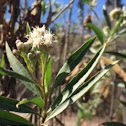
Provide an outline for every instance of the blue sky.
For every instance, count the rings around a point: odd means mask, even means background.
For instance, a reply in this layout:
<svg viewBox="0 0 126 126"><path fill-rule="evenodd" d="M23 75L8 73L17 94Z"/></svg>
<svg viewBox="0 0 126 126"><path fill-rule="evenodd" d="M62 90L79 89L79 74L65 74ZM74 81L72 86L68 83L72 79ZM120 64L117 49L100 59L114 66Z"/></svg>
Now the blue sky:
<svg viewBox="0 0 126 126"><path fill-rule="evenodd" d="M96 12L102 22L103 18L102 9L103 5L105 5L106 0L97 0L97 4L98 3L96 7L94 7L95 12ZM74 4L73 5L72 15L71 20L74 22L79 23L78 14L79 16L78 8L77 4L79 0L75 0ZM58 19L53 23L57 23L61 22L65 23L67 19L68 11L69 10L66 10L61 17L61 18ZM70 0L55 0L57 2L62 3L60 4L64 6L68 4ZM85 5L85 8L83 14L84 12L84 16L86 16L89 9L89 6L87 5ZM31 6L34 1L35 0L28 0L29 7ZM43 19L45 23L47 15L46 13L45 17L42 17L42 21ZM126 0L122 0L122 2L126 7ZM7 12L6 16L9 20L10 16ZM92 17L96 20L97 20L95 16ZM24 0L20 0L21 4L23 1ZM48 0L44 0L47 2L48 2ZM51 0L53 1L55 1L53 0Z"/></svg>

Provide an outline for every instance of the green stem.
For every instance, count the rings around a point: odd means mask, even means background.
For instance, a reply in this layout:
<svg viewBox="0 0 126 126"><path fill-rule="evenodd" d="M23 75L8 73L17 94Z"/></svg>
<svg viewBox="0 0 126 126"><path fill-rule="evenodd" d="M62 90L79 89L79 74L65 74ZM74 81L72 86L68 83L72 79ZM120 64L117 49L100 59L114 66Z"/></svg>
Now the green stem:
<svg viewBox="0 0 126 126"><path fill-rule="evenodd" d="M46 118L47 114L46 113L48 104L47 106L47 103L48 99L46 91L45 77L46 67L47 66L48 52L45 50L43 50L43 51L40 58L40 63L42 75L41 82L41 86L44 93L43 98L43 105L44 103L43 107L44 105L42 115L43 119L42 120L42 124L43 124Z"/></svg>

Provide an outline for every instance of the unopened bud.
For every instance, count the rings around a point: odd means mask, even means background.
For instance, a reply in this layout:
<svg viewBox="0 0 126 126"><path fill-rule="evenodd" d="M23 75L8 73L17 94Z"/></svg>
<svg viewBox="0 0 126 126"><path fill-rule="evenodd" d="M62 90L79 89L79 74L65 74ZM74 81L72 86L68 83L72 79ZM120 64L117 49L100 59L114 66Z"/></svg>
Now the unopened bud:
<svg viewBox="0 0 126 126"><path fill-rule="evenodd" d="M18 50L14 49L13 52L14 55L19 55L20 53Z"/></svg>
<svg viewBox="0 0 126 126"><path fill-rule="evenodd" d="M126 20L124 20L121 25L122 26L126 26Z"/></svg>
<svg viewBox="0 0 126 126"><path fill-rule="evenodd" d="M30 49L31 47L31 46L28 42L24 42L24 47L26 51Z"/></svg>
<svg viewBox="0 0 126 126"><path fill-rule="evenodd" d="M36 59L39 59L41 54L41 52L40 51L36 51L35 54L36 55Z"/></svg>
<svg viewBox="0 0 126 126"><path fill-rule="evenodd" d="M109 27L107 26L106 25L103 29L103 31L105 35L105 36L109 36L110 30L109 32Z"/></svg>
<svg viewBox="0 0 126 126"><path fill-rule="evenodd" d="M16 40L15 44L16 42L16 46L19 42L23 42L20 40Z"/></svg>
<svg viewBox="0 0 126 126"><path fill-rule="evenodd" d="M18 42L16 45L17 49L20 51L24 51L24 46L23 42Z"/></svg>
<svg viewBox="0 0 126 126"><path fill-rule="evenodd" d="M118 20L120 17L122 12L120 8L116 8L114 9L110 12L110 16L111 20L115 20L113 19Z"/></svg>
<svg viewBox="0 0 126 126"><path fill-rule="evenodd" d="M29 60L35 60L35 54L33 53L28 53L27 57L28 57Z"/></svg>

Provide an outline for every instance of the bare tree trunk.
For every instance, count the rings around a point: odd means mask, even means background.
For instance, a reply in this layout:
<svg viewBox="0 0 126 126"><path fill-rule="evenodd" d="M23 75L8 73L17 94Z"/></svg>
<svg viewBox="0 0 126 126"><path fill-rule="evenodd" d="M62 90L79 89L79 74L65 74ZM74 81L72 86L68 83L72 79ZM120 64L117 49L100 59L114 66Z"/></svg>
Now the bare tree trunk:
<svg viewBox="0 0 126 126"><path fill-rule="evenodd" d="M69 36L70 28L71 18L72 8L73 4L71 4L69 10L68 18L66 26L65 36L65 40L64 51L64 57L63 62L65 62L67 57L68 50L69 40Z"/></svg>

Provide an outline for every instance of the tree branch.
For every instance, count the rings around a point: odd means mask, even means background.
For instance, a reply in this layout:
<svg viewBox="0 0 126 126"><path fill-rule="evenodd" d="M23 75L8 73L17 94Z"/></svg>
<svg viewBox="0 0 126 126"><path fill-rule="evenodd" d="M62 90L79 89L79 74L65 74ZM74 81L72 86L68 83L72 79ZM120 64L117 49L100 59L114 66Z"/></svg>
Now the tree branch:
<svg viewBox="0 0 126 126"><path fill-rule="evenodd" d="M52 23L64 12L68 7L69 9L69 7L74 1L75 0L71 0L68 5L67 5L54 17L51 22Z"/></svg>

